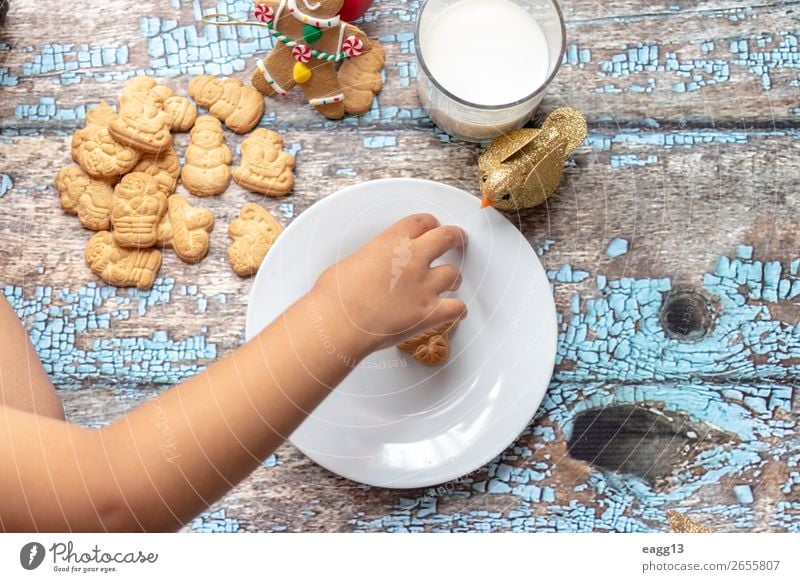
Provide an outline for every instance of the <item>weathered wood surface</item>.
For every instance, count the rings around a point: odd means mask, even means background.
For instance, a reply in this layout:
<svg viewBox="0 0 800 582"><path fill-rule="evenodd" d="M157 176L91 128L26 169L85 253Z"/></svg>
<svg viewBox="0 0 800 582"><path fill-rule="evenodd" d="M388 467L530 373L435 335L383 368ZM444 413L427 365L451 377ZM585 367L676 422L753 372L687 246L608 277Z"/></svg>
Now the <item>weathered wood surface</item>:
<svg viewBox="0 0 800 582"><path fill-rule="evenodd" d="M561 325L558 365L548 395L528 430L501 457L467 477L437 489L397 492L356 485L325 472L286 444L250 478L188 528L199 531L396 531L401 530L664 531L666 510L676 509L719 531L800 531L800 438L796 432L800 403L793 381L800 369L800 328L796 177L799 152L797 2L598 2L564 0L570 48L543 111L565 103L584 109L590 121L590 137L574 157L559 194L544 207L513 218L539 253L552 279ZM128 77L143 72L160 74L181 95L197 72L247 76L268 43L247 29L210 31L197 21L200 8L245 17L250 2L137 1L113 4L86 1L69 9L16 0L0 37L0 205L2 212L1 284L26 324L75 421L95 426L106 422L242 343L249 280L236 278L225 261L226 226L244 202L260 199L233 186L224 196L209 201L217 219L210 256L200 266L186 266L167 253L158 286L148 293L112 289L96 282L81 258L88 234L59 209L51 178L69 159L67 137L83 120L86 105L116 98ZM413 84L413 18L419 2L377 1L363 28L383 41L387 51L386 87L375 110L361 118L331 124L303 105L299 92L285 101L270 100L263 125L280 130L298 160L297 191L281 201L261 201L286 224L320 198L350 184L377 177L410 176L435 179L476 192L476 147L447 140L420 111ZM45 13L58 14L58 27L40 25Z"/></svg>

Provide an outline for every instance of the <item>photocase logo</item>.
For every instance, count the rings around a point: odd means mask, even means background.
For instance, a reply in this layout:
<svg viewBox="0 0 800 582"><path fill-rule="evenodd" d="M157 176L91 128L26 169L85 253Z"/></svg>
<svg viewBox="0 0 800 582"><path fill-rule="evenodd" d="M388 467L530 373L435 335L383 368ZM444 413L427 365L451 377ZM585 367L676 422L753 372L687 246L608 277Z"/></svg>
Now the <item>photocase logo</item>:
<svg viewBox="0 0 800 582"><path fill-rule="evenodd" d="M23 568L27 570L33 570L40 566L45 557L45 549L43 545L37 542L29 542L23 546L20 552L20 562Z"/></svg>
<svg viewBox="0 0 800 582"><path fill-rule="evenodd" d="M394 256L391 263L391 277L389 290L391 295L404 269L409 263L412 257L411 244L411 240L409 236L404 236L398 245L393 250Z"/></svg>

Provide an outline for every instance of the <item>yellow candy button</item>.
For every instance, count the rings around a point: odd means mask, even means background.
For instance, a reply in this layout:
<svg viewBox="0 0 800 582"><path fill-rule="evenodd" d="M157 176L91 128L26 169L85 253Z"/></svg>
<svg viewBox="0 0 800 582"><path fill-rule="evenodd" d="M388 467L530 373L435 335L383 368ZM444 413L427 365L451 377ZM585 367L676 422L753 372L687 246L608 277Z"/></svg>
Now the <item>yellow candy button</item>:
<svg viewBox="0 0 800 582"><path fill-rule="evenodd" d="M293 71L293 77L294 81L298 84L302 84L307 82L312 78L312 73L310 69L306 64L300 62L296 62L294 66Z"/></svg>

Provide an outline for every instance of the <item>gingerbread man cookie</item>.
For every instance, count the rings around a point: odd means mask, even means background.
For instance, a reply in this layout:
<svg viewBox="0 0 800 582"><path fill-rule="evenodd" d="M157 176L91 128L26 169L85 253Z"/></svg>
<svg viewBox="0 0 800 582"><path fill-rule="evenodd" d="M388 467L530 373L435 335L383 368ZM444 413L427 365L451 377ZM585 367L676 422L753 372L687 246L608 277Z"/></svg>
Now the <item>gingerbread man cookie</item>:
<svg viewBox="0 0 800 582"><path fill-rule="evenodd" d="M56 176L55 184L59 194L61 205L67 213L77 215L82 226L87 229L96 231L107 230L111 227L110 216L110 209L112 201L113 187L107 182L93 178L87 174L79 166L71 166L62 169Z"/></svg>
<svg viewBox="0 0 800 582"><path fill-rule="evenodd" d="M262 128L258 128L241 143L242 163L233 173L234 180L248 190L270 196L277 197L286 195L293 189L295 160L293 156L283 151L284 140L278 133Z"/></svg>
<svg viewBox="0 0 800 582"><path fill-rule="evenodd" d="M367 35L357 27L342 21L339 15L344 0L259 0L255 10L255 17L268 25L277 39L273 49L266 59L257 62L257 68L252 77L253 86L267 96L279 95L284 96L296 85L300 85L310 102L321 114L330 119L341 119L345 113L344 95L333 64L356 57L369 50Z"/></svg>
<svg viewBox="0 0 800 582"><path fill-rule="evenodd" d="M170 132L170 120L164 109L164 102L163 93L153 89L145 90L137 85L136 89L127 88L120 98L118 115L110 121L108 129L113 138L122 143L142 152L156 155L172 145L172 136Z"/></svg>
<svg viewBox="0 0 800 582"><path fill-rule="evenodd" d="M150 289L154 283L162 262L162 253L155 249L127 249L117 246L112 235L109 231L101 231L93 235L85 250L85 259L91 270L103 280L108 283L120 287L130 287L134 286L142 290Z"/></svg>
<svg viewBox="0 0 800 582"><path fill-rule="evenodd" d="M265 209L257 204L249 203L244 205L240 211L240 218L233 221L229 227L229 236L234 240L228 249L228 259L235 272L242 277L254 274L260 266L267 253L283 230L279 222Z"/></svg>
<svg viewBox="0 0 800 582"><path fill-rule="evenodd" d="M209 233L214 229L214 216L210 210L202 208L193 208L187 199L179 195L169 197L167 212L158 227L158 244L166 248L172 248L180 259L187 263L198 263L208 254L210 240Z"/></svg>
<svg viewBox="0 0 800 582"><path fill-rule="evenodd" d="M114 240L117 245L124 248L146 248L156 245L158 238L157 234L158 226L167 209L167 196L160 190L156 181L153 177L143 172L135 172L125 176L114 190L111 213Z"/></svg>
<svg viewBox="0 0 800 582"><path fill-rule="evenodd" d="M381 74L385 63L385 52L381 44L376 40L371 39L369 43L370 51L357 59L352 59L343 63L338 72L338 78L344 94L345 111L350 114L361 115L369 111L376 95L382 90L383 83Z"/></svg>
<svg viewBox="0 0 800 582"><path fill-rule="evenodd" d="M213 196L223 193L227 188L231 179L230 165L232 161L232 154L229 148L224 144L224 133L219 120L213 116L199 116L190 133L190 142L185 154L185 163L181 172L181 181L188 191L197 196Z"/></svg>
<svg viewBox="0 0 800 582"><path fill-rule="evenodd" d="M71 152L73 160L91 177L111 182L115 182L123 175L130 171L139 161L141 154L136 150L115 140L109 132L108 125L117 116L112 107L104 101L86 113L86 126L74 133L71 143Z"/></svg>
<svg viewBox="0 0 800 582"><path fill-rule="evenodd" d="M226 124L228 128L237 133L247 133L257 125L263 116L265 109L263 96L251 87L245 86L240 80L233 78L220 79L210 76L202 75L192 79L189 86L189 94L200 106L208 109L210 114Z"/></svg>
<svg viewBox="0 0 800 582"><path fill-rule="evenodd" d="M172 195L176 190L181 171L180 161L172 146L157 156L144 156L138 164L133 168L132 172L143 172L153 177L161 191L167 196Z"/></svg>
<svg viewBox="0 0 800 582"><path fill-rule="evenodd" d="M438 366L446 362L450 355L451 349L449 336L455 331L458 326L459 321L455 321L442 324L432 329L422 333L396 346L402 351L412 354L416 360L425 365L430 366Z"/></svg>

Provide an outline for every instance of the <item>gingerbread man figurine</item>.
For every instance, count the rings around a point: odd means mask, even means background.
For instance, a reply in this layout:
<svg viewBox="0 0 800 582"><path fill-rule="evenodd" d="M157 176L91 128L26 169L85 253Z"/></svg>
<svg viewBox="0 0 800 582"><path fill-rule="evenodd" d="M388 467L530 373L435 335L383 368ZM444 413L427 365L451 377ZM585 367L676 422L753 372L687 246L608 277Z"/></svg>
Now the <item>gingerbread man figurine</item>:
<svg viewBox="0 0 800 582"><path fill-rule="evenodd" d="M357 27L342 21L339 15L344 0L257 0L255 11L256 18L270 27L276 40L274 47L265 60L257 62L258 68L252 76L252 85L267 96L279 95L284 96L296 85L300 85L310 102L321 114L330 119L341 119L345 113L344 96L333 64L358 56L370 50L366 34Z"/></svg>

